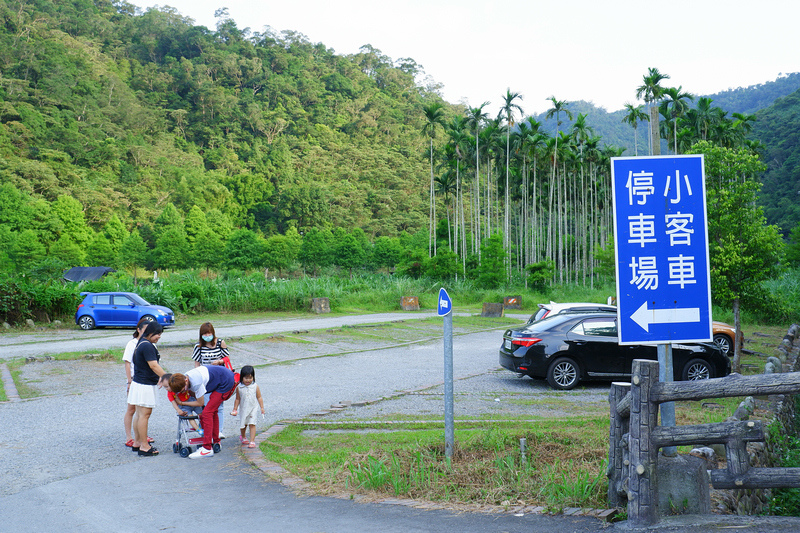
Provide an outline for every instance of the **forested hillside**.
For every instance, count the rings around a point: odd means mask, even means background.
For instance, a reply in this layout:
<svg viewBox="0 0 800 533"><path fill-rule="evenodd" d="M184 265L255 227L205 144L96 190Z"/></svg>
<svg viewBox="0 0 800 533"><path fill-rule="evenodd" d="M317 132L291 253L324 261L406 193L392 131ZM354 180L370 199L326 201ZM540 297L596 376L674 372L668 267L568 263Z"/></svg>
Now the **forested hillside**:
<svg viewBox="0 0 800 533"><path fill-rule="evenodd" d="M498 94L500 116L491 116L481 107L466 109L442 101L435 88L419 84L420 69L412 58L391 59L367 44L357 55L341 56L296 32L256 33L239 29L222 8L214 30L196 26L170 7L152 8L143 13L120 0L0 0L0 274L27 275L49 264L49 274L73 265L103 265L129 269L267 270L318 273L327 266L343 271L384 269L441 279L463 276L491 288L512 280L594 283L600 279L611 233L610 158L622 154L638 137L638 154L648 153L647 109L634 105L610 114L585 102L552 101L552 108L540 117L525 116L521 92ZM652 106L662 153L687 153L702 140L736 158L748 158L754 148L747 138L755 117L722 109L709 98L688 99L687 89L669 87L669 77L652 68L630 92Z"/></svg>
<svg viewBox="0 0 800 533"><path fill-rule="evenodd" d="M425 211L425 143L420 134L424 90L414 84L415 64L409 60L396 63L369 47L353 57L338 56L320 44L312 44L299 34L243 34L231 20L221 19L216 33L192 25L172 9L152 10L138 17L124 1L0 2L0 123L0 168L5 186L13 186L19 194L41 201L41 224L52 224L47 208L64 194L77 200L90 228L98 231L115 214L127 228L149 226L169 202L185 215L193 205L200 206L206 214L233 227L249 226L267 234L322 225L360 227L373 235L393 235L422 227Z"/></svg>
<svg viewBox="0 0 800 533"><path fill-rule="evenodd" d="M752 134L763 146L764 161L767 165L767 170L762 177L763 187L760 197L761 202L765 207L765 214L769 222L778 225L786 236L795 228L800 228L800 90L777 100L772 106L757 113ZM800 238L800 230L798 230L795 239Z"/></svg>

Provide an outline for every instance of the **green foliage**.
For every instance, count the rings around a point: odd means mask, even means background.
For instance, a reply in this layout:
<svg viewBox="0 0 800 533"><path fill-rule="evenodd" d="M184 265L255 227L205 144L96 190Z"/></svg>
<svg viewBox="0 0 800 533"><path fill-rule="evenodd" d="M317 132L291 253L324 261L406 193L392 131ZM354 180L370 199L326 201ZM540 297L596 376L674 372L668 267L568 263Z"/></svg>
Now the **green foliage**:
<svg viewBox="0 0 800 533"><path fill-rule="evenodd" d="M476 269L476 285L481 288L488 289L498 288L506 283L507 278L506 271L507 258L503 246L503 238L501 234L495 234L487 240L485 245L481 249L481 263Z"/></svg>
<svg viewBox="0 0 800 533"><path fill-rule="evenodd" d="M734 150L714 146L704 140L693 147L692 152L704 154L706 174L709 249L713 298L718 302L731 302L736 299L745 299L757 306L762 300L759 290L761 282L775 275L782 255L783 244L776 226L767 226L762 210L755 202L760 185L754 178L765 168L757 156L742 149Z"/></svg>
<svg viewBox="0 0 800 533"><path fill-rule="evenodd" d="M553 278L555 269L555 265L553 261L547 260L530 264L525 267L528 276L527 280L530 287L534 290L543 291Z"/></svg>

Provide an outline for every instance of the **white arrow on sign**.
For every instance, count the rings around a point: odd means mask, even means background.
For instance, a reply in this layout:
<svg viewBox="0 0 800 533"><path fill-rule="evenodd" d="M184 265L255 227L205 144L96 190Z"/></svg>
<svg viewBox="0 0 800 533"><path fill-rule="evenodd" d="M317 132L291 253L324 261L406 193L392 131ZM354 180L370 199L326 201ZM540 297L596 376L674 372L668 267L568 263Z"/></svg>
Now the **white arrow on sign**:
<svg viewBox="0 0 800 533"><path fill-rule="evenodd" d="M645 301L642 306L631 315L631 319L635 322L647 332L649 333L649 324L700 322L700 308L694 308L656 309L647 309L647 302Z"/></svg>

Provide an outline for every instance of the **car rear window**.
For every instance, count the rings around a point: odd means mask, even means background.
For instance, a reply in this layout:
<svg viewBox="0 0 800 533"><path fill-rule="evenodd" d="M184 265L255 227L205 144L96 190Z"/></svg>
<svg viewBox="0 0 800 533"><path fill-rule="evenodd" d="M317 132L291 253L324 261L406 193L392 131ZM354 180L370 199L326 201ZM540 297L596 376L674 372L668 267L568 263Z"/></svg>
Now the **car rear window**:
<svg viewBox="0 0 800 533"><path fill-rule="evenodd" d="M111 299L110 295L95 295L94 297L94 301L93 303L97 305L109 305L111 300Z"/></svg>

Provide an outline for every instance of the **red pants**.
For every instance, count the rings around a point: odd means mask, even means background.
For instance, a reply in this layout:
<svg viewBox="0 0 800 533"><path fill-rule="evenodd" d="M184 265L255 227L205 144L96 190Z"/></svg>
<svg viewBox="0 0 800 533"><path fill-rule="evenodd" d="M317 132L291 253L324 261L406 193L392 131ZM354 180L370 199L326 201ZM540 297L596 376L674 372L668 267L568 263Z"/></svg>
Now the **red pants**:
<svg viewBox="0 0 800 533"><path fill-rule="evenodd" d="M225 393L221 393L217 391L211 392L208 404L205 405L200 417L201 426L204 431L204 439L203 446L207 449L212 449L214 443L220 442L219 435L219 417L218 410L222 402L230 398L235 389L235 387Z"/></svg>

